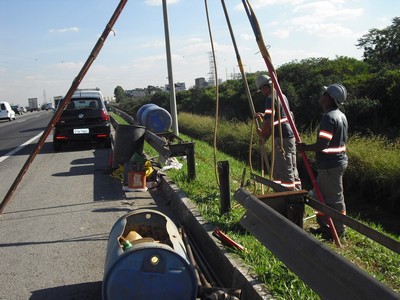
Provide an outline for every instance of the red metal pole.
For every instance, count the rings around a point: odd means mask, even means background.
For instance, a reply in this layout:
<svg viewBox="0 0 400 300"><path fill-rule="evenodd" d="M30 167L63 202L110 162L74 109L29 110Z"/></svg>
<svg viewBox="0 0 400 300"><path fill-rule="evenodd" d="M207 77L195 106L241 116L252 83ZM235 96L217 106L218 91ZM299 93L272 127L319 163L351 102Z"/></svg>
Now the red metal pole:
<svg viewBox="0 0 400 300"><path fill-rule="evenodd" d="M269 53L264 43L259 25L256 17L250 5L248 0L246 0L247 4L242 0L244 5L254 32L256 37L256 40L263 58L266 64L268 71L278 95L280 101L285 112L297 142L301 142L301 139L293 120L290 112L284 100L283 94L281 89L277 78L276 71L273 66ZM321 203L325 203L321 192L317 183L310 164L306 153L302 150L301 155L318 199ZM330 217L326 217L333 237L337 245L341 247L341 244L332 220Z"/></svg>

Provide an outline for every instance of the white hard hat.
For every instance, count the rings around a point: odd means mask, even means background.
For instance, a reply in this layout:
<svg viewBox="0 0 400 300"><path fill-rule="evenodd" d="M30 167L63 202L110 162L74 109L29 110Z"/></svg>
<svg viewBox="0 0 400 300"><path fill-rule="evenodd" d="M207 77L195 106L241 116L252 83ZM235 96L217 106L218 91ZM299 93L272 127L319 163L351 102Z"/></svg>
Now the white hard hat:
<svg viewBox="0 0 400 300"><path fill-rule="evenodd" d="M263 85L270 84L271 84L271 78L269 76L265 75L259 75L256 80L256 85L259 90Z"/></svg>
<svg viewBox="0 0 400 300"><path fill-rule="evenodd" d="M329 95L329 96L333 98L337 106L338 106L342 105L345 101L347 97L347 91L345 87L343 85L339 84L333 84L326 87L325 85L324 88Z"/></svg>

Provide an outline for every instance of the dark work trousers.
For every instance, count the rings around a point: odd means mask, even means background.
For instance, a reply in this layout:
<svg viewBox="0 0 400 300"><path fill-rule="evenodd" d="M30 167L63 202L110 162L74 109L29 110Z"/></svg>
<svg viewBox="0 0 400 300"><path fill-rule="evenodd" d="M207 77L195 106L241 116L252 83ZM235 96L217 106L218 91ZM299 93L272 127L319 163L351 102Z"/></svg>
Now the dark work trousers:
<svg viewBox="0 0 400 300"><path fill-rule="evenodd" d="M321 192L326 205L329 206L345 215L346 213L346 207L344 199L343 188L343 175L345 172L347 165L345 165L328 169L318 169L318 174L316 180ZM343 234L345 230L345 225L335 220L334 225L338 234ZM323 229L328 227L325 216L317 216L317 222Z"/></svg>

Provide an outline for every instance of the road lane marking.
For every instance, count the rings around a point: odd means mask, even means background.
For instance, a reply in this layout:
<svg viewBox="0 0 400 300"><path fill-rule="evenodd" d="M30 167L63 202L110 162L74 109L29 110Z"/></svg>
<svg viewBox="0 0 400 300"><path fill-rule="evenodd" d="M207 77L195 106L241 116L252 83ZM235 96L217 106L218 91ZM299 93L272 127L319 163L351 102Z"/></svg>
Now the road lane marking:
<svg viewBox="0 0 400 300"><path fill-rule="evenodd" d="M4 156L0 157L0 163L2 162L22 149L26 146L33 142L33 141L37 139L42 135L44 131L42 131L37 135L32 138L14 149L6 154Z"/></svg>

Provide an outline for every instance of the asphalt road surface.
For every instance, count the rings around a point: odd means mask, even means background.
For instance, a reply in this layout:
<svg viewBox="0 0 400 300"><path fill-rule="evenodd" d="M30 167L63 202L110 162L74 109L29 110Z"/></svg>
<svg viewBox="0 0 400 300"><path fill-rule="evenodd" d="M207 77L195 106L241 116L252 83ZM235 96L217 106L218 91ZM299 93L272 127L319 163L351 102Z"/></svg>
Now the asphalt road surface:
<svg viewBox="0 0 400 300"><path fill-rule="evenodd" d="M0 273L2 274L0 282L0 299L100 299L107 243L110 230L117 220L133 208L155 205L154 200L149 193L124 193L119 180L110 176L110 149L97 148L92 145L72 145L64 147L61 152L54 152L52 146L52 138L50 134L41 150L32 163L0 216ZM39 136L53 115L49 112L38 112L36 117L28 114L25 121L0 123L0 201L5 196L32 151ZM17 147L32 139L33 141L15 151Z"/></svg>

